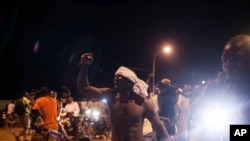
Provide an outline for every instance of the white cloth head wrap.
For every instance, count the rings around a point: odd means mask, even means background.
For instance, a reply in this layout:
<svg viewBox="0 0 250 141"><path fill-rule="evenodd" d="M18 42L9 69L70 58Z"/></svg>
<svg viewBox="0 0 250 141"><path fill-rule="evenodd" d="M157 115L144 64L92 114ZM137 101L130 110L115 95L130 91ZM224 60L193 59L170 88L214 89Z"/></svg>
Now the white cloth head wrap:
<svg viewBox="0 0 250 141"><path fill-rule="evenodd" d="M132 82L134 83L133 87L133 91L136 92L134 93L142 97L147 97L148 95L148 91L147 93L148 86L143 80L139 79L135 73L131 70L123 66L122 66L120 67L119 67L117 71L116 70L115 75L117 74L122 75L122 76L127 78L128 79Z"/></svg>

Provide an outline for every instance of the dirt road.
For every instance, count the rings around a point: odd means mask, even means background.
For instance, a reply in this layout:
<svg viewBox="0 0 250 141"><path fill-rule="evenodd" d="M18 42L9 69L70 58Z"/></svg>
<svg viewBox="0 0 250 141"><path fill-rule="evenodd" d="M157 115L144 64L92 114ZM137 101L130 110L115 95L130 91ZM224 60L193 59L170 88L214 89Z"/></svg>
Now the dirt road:
<svg viewBox="0 0 250 141"><path fill-rule="evenodd" d="M13 133L15 134L19 133L21 130L21 128L13 128L13 132L12 134L11 129L9 128L0 128L0 141L15 141L15 139ZM94 139L91 141L110 141L110 139ZM29 141L31 139L31 135L29 135L28 137ZM20 137L21 140L24 140L22 139L24 138Z"/></svg>

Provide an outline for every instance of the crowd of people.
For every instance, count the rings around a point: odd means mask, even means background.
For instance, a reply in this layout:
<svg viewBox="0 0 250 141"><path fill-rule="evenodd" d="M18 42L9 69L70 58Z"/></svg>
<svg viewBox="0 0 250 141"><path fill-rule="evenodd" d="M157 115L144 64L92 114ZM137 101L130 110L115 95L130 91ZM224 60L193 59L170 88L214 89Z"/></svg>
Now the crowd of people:
<svg viewBox="0 0 250 141"><path fill-rule="evenodd" d="M184 133L188 126L189 108L189 100L191 97L195 97L197 89L188 86L178 87L172 84L170 78L163 78L160 82L153 86L152 91L149 90L153 75L150 73L147 80L144 81L137 77L136 73L132 70L123 66L119 67L115 73L114 80L114 88L105 88L107 87L100 88L90 85L87 77L88 65L92 63L93 60L92 53L87 53L82 55L81 62L82 66L78 76L77 87L80 94L97 99L102 99L104 96L108 101L108 107L110 111L110 115L112 134L112 139L117 141L124 140L142 140L146 141L167 140L186 140L186 136Z"/></svg>
<svg viewBox="0 0 250 141"><path fill-rule="evenodd" d="M112 88L92 86L89 82L88 77L88 67L93 61L92 53L86 53L81 56L81 68L78 76L77 87L79 93L89 97L93 97L99 99L103 97L107 97L109 101L108 106L110 110L110 116L112 131L112 141L120 141L127 140L129 141L144 140L148 139L148 132L143 132L149 130L148 125L156 133L157 133L155 138L153 133L151 140L195 140L209 140L210 138L206 136L206 138L200 138L204 133L210 131L205 127L204 129L201 122L199 126L203 128L197 128L194 123L196 123L203 118L197 114L199 110L204 112L206 104L209 106L208 98L215 101L220 104L225 102L237 105L232 109L234 109L233 113L229 113L236 119L229 121L227 128L229 130L229 124L249 124L250 120L248 112L250 111L249 79L250 69L250 35L236 35L226 43L221 55L222 59L222 71L219 71L216 79L211 81L205 85L197 85L193 86L187 85L179 88L171 85L171 81L167 78L163 78L160 83L152 87L159 90L151 94L148 91L148 84L144 81L137 77L136 73L131 69L121 66L115 71L114 80L114 87ZM154 108L155 99L157 99L157 104L158 108ZM229 132L227 136L223 138L228 141ZM185 135L187 129L190 133ZM220 134L218 138L222 138Z"/></svg>
<svg viewBox="0 0 250 141"><path fill-rule="evenodd" d="M90 64L94 61L92 53L85 53L81 56L80 69L76 82L78 93L83 96L92 100L91 102L87 102L86 99L82 99L80 103L75 102L71 94L70 90L65 87L63 92L59 98L57 98L57 92L46 87L42 87L38 90L29 94L27 91L23 91L21 99L25 106L25 110L24 114L18 116L24 130L14 137L20 141L19 137L22 136L27 140L27 134L30 127L30 115L32 115L32 110L38 110L41 112L40 117L41 121L40 123L44 129L58 131L60 124L57 119L59 115L64 116L71 116L72 124L85 108L105 98L109 116L109 122L111 130L111 137L112 141L169 141L173 140L178 141L197 141L201 140L205 141L211 139L208 137L204 138L203 132L210 132L205 128L200 128L204 123L199 122L202 118L197 111L201 111L205 114L205 107L216 103L216 106L228 103L235 105L230 114L235 118L229 121L230 124L250 124L250 117L248 113L250 112L249 78L250 70L250 35L236 35L226 43L221 55L222 71L219 71L215 79L206 84L196 85L189 85L177 86L173 84L169 78L163 78L153 86L151 82L153 78L152 72L149 74L148 79L144 81L137 76L134 70L124 66L118 67L114 74L114 84L113 88L103 87L97 87L90 84L88 78L88 69ZM13 100L8 104L6 112L8 118L13 118L16 101ZM65 133L66 135L70 134L74 136L77 134L77 128L74 124L70 133ZM54 138L50 135L49 140L58 140L58 138Z"/></svg>
<svg viewBox="0 0 250 141"><path fill-rule="evenodd" d="M61 90L60 96L58 96L58 92L45 86L44 86L37 90L33 90L30 92L24 90L21 93L22 96L17 99L10 101L6 106L2 115L7 115L3 120L3 125L6 129L10 125L12 129L15 126L21 127L22 131L18 133L13 133L17 141L21 140L22 137L24 141L28 140L28 135L32 133L32 141L41 140L41 137L47 138L43 140L55 141L60 140L61 134L64 138L64 140L72 140L72 138L78 134L78 123L81 116L85 109L97 108L105 111L105 106L99 102L93 99L86 100L86 97L82 100L75 101L73 95L72 97L71 92L67 87L63 86ZM55 134L60 133L58 136L48 135L49 130Z"/></svg>

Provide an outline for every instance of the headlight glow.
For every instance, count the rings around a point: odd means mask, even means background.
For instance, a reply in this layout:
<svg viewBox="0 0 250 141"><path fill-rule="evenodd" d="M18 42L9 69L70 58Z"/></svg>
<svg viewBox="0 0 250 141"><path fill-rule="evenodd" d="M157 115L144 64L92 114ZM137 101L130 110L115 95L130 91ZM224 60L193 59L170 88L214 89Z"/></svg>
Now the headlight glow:
<svg viewBox="0 0 250 141"><path fill-rule="evenodd" d="M90 108L89 110L88 108L85 112L88 116L91 112Z"/></svg>
<svg viewBox="0 0 250 141"><path fill-rule="evenodd" d="M224 110L217 106L213 106L208 109L203 112L205 112L203 118L205 124L207 124L205 125L214 129L219 129L226 125L228 116L227 117L227 112L226 112L224 108Z"/></svg>
<svg viewBox="0 0 250 141"><path fill-rule="evenodd" d="M93 116L99 116L100 114L100 112L98 111L93 111Z"/></svg>
<svg viewBox="0 0 250 141"><path fill-rule="evenodd" d="M106 99L102 99L102 100L103 103L107 103L107 100Z"/></svg>

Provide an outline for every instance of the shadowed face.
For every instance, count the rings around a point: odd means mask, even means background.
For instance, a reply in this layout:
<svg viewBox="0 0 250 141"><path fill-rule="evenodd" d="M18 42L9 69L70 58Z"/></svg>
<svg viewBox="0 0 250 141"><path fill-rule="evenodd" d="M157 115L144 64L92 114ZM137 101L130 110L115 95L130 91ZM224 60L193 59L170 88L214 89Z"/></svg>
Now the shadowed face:
<svg viewBox="0 0 250 141"><path fill-rule="evenodd" d="M50 91L50 95L52 98L56 98L57 96L56 92L52 90Z"/></svg>
<svg viewBox="0 0 250 141"><path fill-rule="evenodd" d="M68 99L69 104L70 103L73 102L73 97L69 96Z"/></svg>
<svg viewBox="0 0 250 141"><path fill-rule="evenodd" d="M242 35L232 38L228 43L227 43L223 50L222 55L222 68L228 78L234 78L242 74L244 74L248 73L249 69L250 59L249 61L250 55L250 36Z"/></svg>
<svg viewBox="0 0 250 141"><path fill-rule="evenodd" d="M121 92L126 91L132 89L132 84L133 84L130 80L125 77L124 77L121 75L115 75L114 80L114 88L117 92Z"/></svg>

